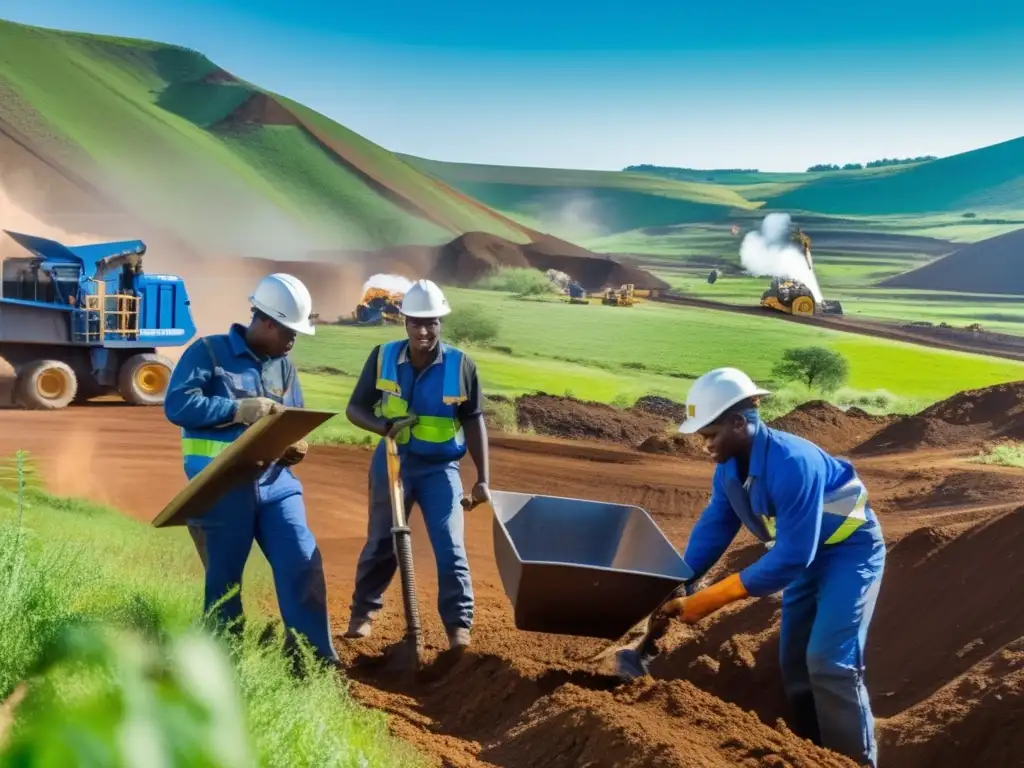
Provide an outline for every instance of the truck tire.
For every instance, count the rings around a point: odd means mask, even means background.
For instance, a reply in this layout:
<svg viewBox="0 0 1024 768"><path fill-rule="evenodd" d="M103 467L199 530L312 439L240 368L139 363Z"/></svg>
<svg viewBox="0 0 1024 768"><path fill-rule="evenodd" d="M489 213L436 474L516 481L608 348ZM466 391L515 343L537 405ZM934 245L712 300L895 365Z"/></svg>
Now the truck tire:
<svg viewBox="0 0 1024 768"><path fill-rule="evenodd" d="M141 353L133 356L123 363L118 374L118 392L126 402L135 405L147 405L154 406L163 404L173 368L173 364L167 359L155 353Z"/></svg>
<svg viewBox="0 0 1024 768"><path fill-rule="evenodd" d="M22 367L17 380L17 403L27 409L55 410L67 407L75 398L78 388L77 376L71 367L62 362L53 360L41 360L32 362Z"/></svg>

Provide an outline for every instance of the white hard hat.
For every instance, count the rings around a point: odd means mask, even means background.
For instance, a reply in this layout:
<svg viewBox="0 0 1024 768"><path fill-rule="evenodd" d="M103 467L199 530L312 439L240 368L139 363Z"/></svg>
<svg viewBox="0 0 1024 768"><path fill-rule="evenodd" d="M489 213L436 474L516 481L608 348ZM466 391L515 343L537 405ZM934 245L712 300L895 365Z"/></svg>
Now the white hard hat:
<svg viewBox="0 0 1024 768"><path fill-rule="evenodd" d="M249 298L250 304L290 330L309 335L315 335L315 329L310 320L312 309L312 301L309 291L301 281L292 275L284 273L274 273L263 278Z"/></svg>
<svg viewBox="0 0 1024 768"><path fill-rule="evenodd" d="M452 311L442 291L433 281L422 279L415 282L405 293L402 300L401 309L402 314L409 317L424 318L436 318L444 316Z"/></svg>
<svg viewBox="0 0 1024 768"><path fill-rule="evenodd" d="M696 380L688 392L686 406L688 416L679 428L679 433L692 434L712 423L729 408L746 399L771 394L756 385L747 374L735 368L725 367L710 371Z"/></svg>

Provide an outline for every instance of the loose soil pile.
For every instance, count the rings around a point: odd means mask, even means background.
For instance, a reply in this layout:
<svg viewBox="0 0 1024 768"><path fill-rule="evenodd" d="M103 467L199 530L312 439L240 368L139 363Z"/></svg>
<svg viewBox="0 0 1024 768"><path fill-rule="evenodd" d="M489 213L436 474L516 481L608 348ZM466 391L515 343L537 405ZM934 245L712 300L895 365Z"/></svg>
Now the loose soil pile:
<svg viewBox="0 0 1024 768"><path fill-rule="evenodd" d="M664 419L641 412L620 410L608 405L540 393L520 397L516 402L519 429L533 430L537 434L561 438L615 443L634 448L651 436L665 434L668 422Z"/></svg>
<svg viewBox="0 0 1024 768"><path fill-rule="evenodd" d="M674 435L655 435L645 440L638 446L638 450L645 453L669 455L697 460L710 460L710 455L705 448L703 439L694 435L676 434Z"/></svg>
<svg viewBox="0 0 1024 768"><path fill-rule="evenodd" d="M1002 438L1024 439L1024 381L1005 384L963 392L931 406L912 416L896 420L854 449L853 454L883 453L933 447L954 450L978 449L986 442Z"/></svg>
<svg viewBox="0 0 1024 768"><path fill-rule="evenodd" d="M769 426L804 437L831 453L845 453L874 435L893 421L892 417L871 415L861 409L853 408L845 411L827 402L818 400L802 404L787 414L769 422Z"/></svg>
<svg viewBox="0 0 1024 768"><path fill-rule="evenodd" d="M676 423L680 424L686 419L686 409L685 405L664 397L652 395L646 395L639 398L630 409L643 412L663 418Z"/></svg>

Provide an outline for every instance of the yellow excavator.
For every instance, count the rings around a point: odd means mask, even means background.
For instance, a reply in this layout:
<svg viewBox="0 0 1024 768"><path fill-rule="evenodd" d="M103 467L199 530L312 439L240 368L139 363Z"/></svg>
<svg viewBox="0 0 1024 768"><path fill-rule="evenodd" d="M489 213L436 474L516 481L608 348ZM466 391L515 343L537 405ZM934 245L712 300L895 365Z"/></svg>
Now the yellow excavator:
<svg viewBox="0 0 1024 768"><path fill-rule="evenodd" d="M833 300L823 300L820 304L816 302L810 288L803 283L792 279L774 278L769 289L763 293L760 304L763 307L789 314L800 316L812 316L816 313L842 315L843 311L840 302ZM801 247L809 268L813 272L813 263L811 255L811 238L798 228L792 237L793 241Z"/></svg>
<svg viewBox="0 0 1024 768"><path fill-rule="evenodd" d="M617 290L613 288L606 289L602 300L602 305L617 306L633 306L636 302L634 284L624 284Z"/></svg>

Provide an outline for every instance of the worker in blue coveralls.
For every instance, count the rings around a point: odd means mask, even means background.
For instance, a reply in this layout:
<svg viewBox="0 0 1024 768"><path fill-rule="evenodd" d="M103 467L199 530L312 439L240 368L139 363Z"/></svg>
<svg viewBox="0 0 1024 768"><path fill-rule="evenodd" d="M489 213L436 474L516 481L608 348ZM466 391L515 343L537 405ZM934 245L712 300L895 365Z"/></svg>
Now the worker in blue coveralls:
<svg viewBox="0 0 1024 768"><path fill-rule="evenodd" d="M249 299L253 312L250 325L233 324L227 333L201 337L186 350L173 371L164 406L167 418L181 428L185 475L191 480L252 424L283 407L304 408L303 396L295 368L288 356L298 333L313 335L311 295L301 281L291 275L276 272L262 279ZM303 459L308 444L302 440L289 447L281 458L263 469L257 479L228 490L204 516L186 521L205 569L205 612L237 584L240 589L243 571L255 539L272 568L282 620L287 628L306 638L319 658L336 667L338 660L331 638L327 609L325 577L320 552L306 521L302 485L290 468ZM237 594L220 604L214 619L237 632L243 616L241 595Z"/></svg>
<svg viewBox="0 0 1024 768"><path fill-rule="evenodd" d="M759 398L769 394L736 368L719 368L696 380L687 398L687 416L679 432L701 434L717 464L710 501L691 532L684 557L697 582L721 557L743 524L770 550L750 566L688 596L672 596L652 616L651 635L662 636L673 618L692 625L725 605L747 597L762 597L782 591L780 667L796 733L865 765L877 766L874 720L865 683L865 642L884 571L885 546L879 521L868 502L866 489L849 462L833 457L808 440L767 427L758 416ZM648 660L626 651L619 654L619 670L628 677L645 673Z"/></svg>
<svg viewBox="0 0 1024 768"><path fill-rule="evenodd" d="M359 428L396 440L401 464L401 474L408 510L418 502L435 556L439 584L438 609L452 649L463 649L470 644L474 599L464 539L463 488L458 465L468 450L476 467L476 482L465 505L467 510L490 499L487 436L483 418L482 395L475 364L463 351L440 342L441 318L451 311L440 287L426 279L414 283L403 297L401 308L408 338L379 345L370 353L349 403L346 416ZM398 568L392 542L392 517L384 440L379 441L373 456L369 476L369 519L367 540L358 562L347 637L355 639L369 637L373 620L383 606L382 597Z"/></svg>

